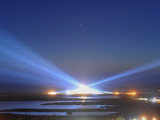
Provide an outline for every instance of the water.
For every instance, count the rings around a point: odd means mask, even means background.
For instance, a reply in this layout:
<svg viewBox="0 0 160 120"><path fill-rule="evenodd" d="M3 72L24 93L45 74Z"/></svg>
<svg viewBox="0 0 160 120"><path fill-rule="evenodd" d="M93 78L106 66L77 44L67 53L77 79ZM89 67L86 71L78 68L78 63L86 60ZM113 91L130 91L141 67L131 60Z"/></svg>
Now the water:
<svg viewBox="0 0 160 120"><path fill-rule="evenodd" d="M55 115L53 116L65 116L69 115L65 112L0 112L1 113L7 113L21 115L32 115L36 116L40 115L43 116L44 115L51 116ZM113 114L116 114L118 112L75 112L71 115L74 116L105 116Z"/></svg>
<svg viewBox="0 0 160 120"><path fill-rule="evenodd" d="M41 104L48 103L53 103L53 101L17 101L15 102L0 102L0 110L13 109L25 109L23 108L30 109L72 109L87 108L98 108L101 106L97 105L43 105ZM61 102L63 101L58 101Z"/></svg>
<svg viewBox="0 0 160 120"><path fill-rule="evenodd" d="M51 103L56 102L54 101L20 101L8 102L4 101L6 102L0 102L0 110L4 110L19 109L44 109L44 112L0 112L3 113L20 114L27 115L52 115L61 116L65 116L68 114L65 112L45 112L45 109L80 109L91 108L89 109L101 108L101 105L41 105L47 103ZM107 112L75 112L71 115L75 116L78 115L106 115L111 114L113 113ZM64 101L55 101L57 102L62 102ZM70 102L76 102L74 101L67 101Z"/></svg>

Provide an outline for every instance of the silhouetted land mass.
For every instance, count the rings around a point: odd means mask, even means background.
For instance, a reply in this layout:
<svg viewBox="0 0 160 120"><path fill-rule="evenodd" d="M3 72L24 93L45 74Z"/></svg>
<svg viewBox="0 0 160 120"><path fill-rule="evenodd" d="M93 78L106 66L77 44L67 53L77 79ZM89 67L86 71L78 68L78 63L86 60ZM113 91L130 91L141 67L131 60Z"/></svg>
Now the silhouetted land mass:
<svg viewBox="0 0 160 120"><path fill-rule="evenodd" d="M16 109L4 110L0 111L1 112L45 112L64 112L68 113L77 112L98 112L102 111L109 112L116 112L117 114L105 116L73 116L70 114L69 114L65 116L44 116L38 115L40 116L26 115L21 115L5 114L1 114L0 117L5 119L2 120L12 120L10 119L19 120L67 120L65 119L74 120L85 120L83 119L92 120L97 120L95 119L102 120L111 120L111 118L115 118L120 115L126 117L124 118L128 118L128 116L136 116L144 114L157 116L160 117L160 104L153 104L148 102L144 102L131 99L132 98L126 98L122 97L118 99L111 99L101 100L96 103L97 102L91 102L90 105L92 104L96 104L98 105L103 103L103 108L95 109L73 109ZM42 105L52 105L52 104L56 105L56 103L47 103ZM65 100L63 104L67 105L67 101L66 103ZM108 106L108 104L109 103L113 106ZM80 104L80 102L77 102L77 104ZM106 103L106 107L105 105Z"/></svg>
<svg viewBox="0 0 160 120"><path fill-rule="evenodd" d="M106 117L102 116L95 116L91 117L90 115L90 117L84 116L75 116L77 117L73 116L66 116L68 117L64 116L39 116L25 115L20 115L6 114L0 114L0 118L2 118L2 120L64 120L68 119L69 120L110 120L114 117L116 116L110 116Z"/></svg>

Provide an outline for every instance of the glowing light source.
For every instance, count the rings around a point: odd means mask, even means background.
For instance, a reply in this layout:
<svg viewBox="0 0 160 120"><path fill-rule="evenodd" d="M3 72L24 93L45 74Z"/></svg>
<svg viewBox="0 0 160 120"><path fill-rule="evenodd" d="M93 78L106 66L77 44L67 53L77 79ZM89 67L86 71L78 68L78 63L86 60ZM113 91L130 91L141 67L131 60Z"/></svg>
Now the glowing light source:
<svg viewBox="0 0 160 120"><path fill-rule="evenodd" d="M87 96L82 96L79 98L83 99L87 99Z"/></svg>
<svg viewBox="0 0 160 120"><path fill-rule="evenodd" d="M130 92L126 92L126 95L132 96L136 96L137 94L137 92L136 91L132 91Z"/></svg>
<svg viewBox="0 0 160 120"><path fill-rule="evenodd" d="M150 98L150 102L155 103L160 103L160 99L155 97L154 96L151 100Z"/></svg>
<svg viewBox="0 0 160 120"><path fill-rule="evenodd" d="M148 101L148 98L137 98L137 100L144 101Z"/></svg>
<svg viewBox="0 0 160 120"><path fill-rule="evenodd" d="M154 103L158 102L157 101L157 99L155 97L150 100Z"/></svg>
<svg viewBox="0 0 160 120"><path fill-rule="evenodd" d="M78 88L79 89L71 90L67 90L66 93L68 95L81 94L101 94L101 92L95 89L89 87L85 85L80 84Z"/></svg>
<svg viewBox="0 0 160 120"><path fill-rule="evenodd" d="M58 93L54 91L50 91L49 90L48 95L56 95Z"/></svg>
<svg viewBox="0 0 160 120"><path fill-rule="evenodd" d="M155 117L153 117L152 120L157 120L157 118Z"/></svg>
<svg viewBox="0 0 160 120"><path fill-rule="evenodd" d="M112 93L115 95L120 95L120 92L116 91Z"/></svg>
<svg viewBox="0 0 160 120"><path fill-rule="evenodd" d="M134 120L138 120L135 118L131 119Z"/></svg>
<svg viewBox="0 0 160 120"><path fill-rule="evenodd" d="M146 116L142 116L141 119L142 120L147 120Z"/></svg>
<svg viewBox="0 0 160 120"><path fill-rule="evenodd" d="M69 90L65 91L66 96L67 95L70 95L75 94L70 90Z"/></svg>

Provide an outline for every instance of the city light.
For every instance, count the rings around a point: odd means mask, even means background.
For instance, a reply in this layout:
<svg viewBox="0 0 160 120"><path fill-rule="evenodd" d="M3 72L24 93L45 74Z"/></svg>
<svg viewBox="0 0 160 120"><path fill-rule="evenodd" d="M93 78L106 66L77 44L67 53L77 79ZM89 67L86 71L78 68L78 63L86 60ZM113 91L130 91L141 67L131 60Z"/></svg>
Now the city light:
<svg viewBox="0 0 160 120"><path fill-rule="evenodd" d="M116 91L112 93L115 95L120 95L120 92Z"/></svg>
<svg viewBox="0 0 160 120"><path fill-rule="evenodd" d="M89 97L85 96L80 96L81 99L87 99Z"/></svg>
<svg viewBox="0 0 160 120"><path fill-rule="evenodd" d="M142 116L141 119L142 120L147 120L146 116Z"/></svg>
<svg viewBox="0 0 160 120"><path fill-rule="evenodd" d="M150 98L150 102L155 103L160 103L160 99L155 97L154 96L151 100Z"/></svg>
<svg viewBox="0 0 160 120"><path fill-rule="evenodd" d="M138 120L135 118L131 119L134 120Z"/></svg>
<svg viewBox="0 0 160 120"><path fill-rule="evenodd" d="M144 101L148 101L148 98L137 98L137 100Z"/></svg>
<svg viewBox="0 0 160 120"><path fill-rule="evenodd" d="M57 92L53 91L49 91L48 94L49 95L57 95Z"/></svg>
<svg viewBox="0 0 160 120"><path fill-rule="evenodd" d="M155 117L153 117L152 120L157 120L157 118Z"/></svg>
<svg viewBox="0 0 160 120"><path fill-rule="evenodd" d="M67 90L66 93L68 95L81 94L103 94L101 92L95 89L89 87L85 85L80 84L78 88L79 89L71 90Z"/></svg>
<svg viewBox="0 0 160 120"><path fill-rule="evenodd" d="M132 96L136 96L137 94L137 92L136 91L132 91L130 92L126 92L126 95Z"/></svg>

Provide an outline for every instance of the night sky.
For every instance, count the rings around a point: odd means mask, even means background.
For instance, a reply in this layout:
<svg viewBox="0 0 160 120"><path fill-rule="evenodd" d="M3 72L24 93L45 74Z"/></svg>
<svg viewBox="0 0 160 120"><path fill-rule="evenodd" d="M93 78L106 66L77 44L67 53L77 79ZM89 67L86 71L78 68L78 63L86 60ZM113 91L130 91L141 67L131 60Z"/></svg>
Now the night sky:
<svg viewBox="0 0 160 120"><path fill-rule="evenodd" d="M0 0L0 31L4 31L7 32L19 41L46 60L58 66L63 71L68 74L69 74L81 82L87 84L100 80L107 77L112 76L138 66L160 59L160 1L156 1L152 0L148 1L144 0L136 0L132 1L126 0L55 0ZM133 88L140 87L147 88L155 86L156 88L160 83L160 68L141 73L111 82L107 85L106 83L100 86L105 89L115 87ZM29 80L29 78L19 78L18 76L14 75L3 74L4 72L0 74L0 91L16 91L18 87L25 91L38 90L42 91L45 89L63 89L63 87L53 84L43 84L35 80ZM0 66L3 72L5 66L8 66L9 58L6 63L0 63ZM58 82L63 82L63 80L58 80ZM43 79L45 83L45 77ZM53 81L57 81L54 78ZM5 51L0 51L0 53Z"/></svg>

